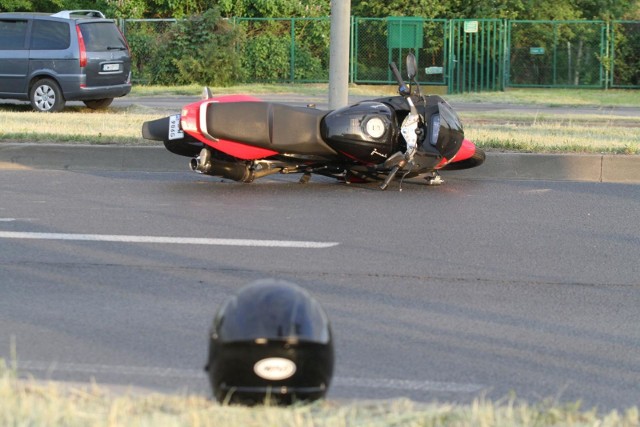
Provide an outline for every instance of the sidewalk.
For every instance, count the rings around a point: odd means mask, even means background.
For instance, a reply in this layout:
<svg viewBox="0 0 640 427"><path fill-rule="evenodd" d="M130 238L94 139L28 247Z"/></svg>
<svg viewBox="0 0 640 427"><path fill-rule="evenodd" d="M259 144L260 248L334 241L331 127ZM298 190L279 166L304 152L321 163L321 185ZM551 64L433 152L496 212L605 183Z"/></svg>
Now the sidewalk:
<svg viewBox="0 0 640 427"><path fill-rule="evenodd" d="M136 147L132 146L59 145L17 143L0 144L0 170L13 170L36 169L83 171L130 171L177 172L192 173L188 166L188 158L171 154L161 146ZM442 172L443 177L458 177L468 179L508 179L578 181L640 184L640 155L556 154L502 153L490 153L482 166L467 170Z"/></svg>

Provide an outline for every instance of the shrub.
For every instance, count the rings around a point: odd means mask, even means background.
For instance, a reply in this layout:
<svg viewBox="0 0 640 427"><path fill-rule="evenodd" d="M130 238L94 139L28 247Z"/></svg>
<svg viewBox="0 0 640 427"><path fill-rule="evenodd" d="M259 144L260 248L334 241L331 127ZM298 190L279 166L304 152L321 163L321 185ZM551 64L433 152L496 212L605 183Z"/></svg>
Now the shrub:
<svg viewBox="0 0 640 427"><path fill-rule="evenodd" d="M241 34L229 23L221 18L219 8L213 8L203 14L179 21L168 31L156 37L154 46L147 46L146 57L149 61L143 74L148 77L150 83L171 85L176 84L209 84L217 86L227 86L236 82L239 78L241 73L240 62L236 53L236 46L241 40ZM142 42L149 42L144 38Z"/></svg>

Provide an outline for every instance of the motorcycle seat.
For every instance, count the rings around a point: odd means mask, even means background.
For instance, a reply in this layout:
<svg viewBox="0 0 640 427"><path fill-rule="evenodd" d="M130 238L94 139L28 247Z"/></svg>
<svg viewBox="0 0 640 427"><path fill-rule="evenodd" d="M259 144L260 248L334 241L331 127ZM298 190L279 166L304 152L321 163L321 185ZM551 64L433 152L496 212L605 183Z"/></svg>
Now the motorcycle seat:
<svg viewBox="0 0 640 427"><path fill-rule="evenodd" d="M278 103L266 102L229 102L227 103L212 103L208 105L206 117L207 133L214 138L232 141L285 153L312 155L336 155L335 151L327 145L321 137L320 124L327 111L306 107L296 107Z"/></svg>

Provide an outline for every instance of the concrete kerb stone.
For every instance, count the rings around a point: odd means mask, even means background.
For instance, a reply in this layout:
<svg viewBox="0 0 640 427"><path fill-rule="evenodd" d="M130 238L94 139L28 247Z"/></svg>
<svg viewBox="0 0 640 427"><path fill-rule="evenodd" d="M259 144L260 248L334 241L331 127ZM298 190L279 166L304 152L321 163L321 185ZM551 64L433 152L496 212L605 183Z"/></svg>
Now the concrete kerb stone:
<svg viewBox="0 0 640 427"><path fill-rule="evenodd" d="M640 183L640 156L634 155L624 156L604 155L602 161L602 182L636 183Z"/></svg>
<svg viewBox="0 0 640 427"><path fill-rule="evenodd" d="M179 157L169 152L162 146L133 146L117 145L111 146L89 145L36 144L13 143L15 144L0 144L0 169L40 169L94 171L104 170L109 171L181 171L188 170L188 159Z"/></svg>
<svg viewBox="0 0 640 427"><path fill-rule="evenodd" d="M0 169L40 169L94 171L188 171L188 159L168 152L163 146L125 146L121 145L107 146L48 144L4 143L0 145ZM469 179L501 179L579 181L640 184L640 155L556 154L514 153L497 153L489 152L485 163L480 167L459 171L444 171L443 176L457 177Z"/></svg>

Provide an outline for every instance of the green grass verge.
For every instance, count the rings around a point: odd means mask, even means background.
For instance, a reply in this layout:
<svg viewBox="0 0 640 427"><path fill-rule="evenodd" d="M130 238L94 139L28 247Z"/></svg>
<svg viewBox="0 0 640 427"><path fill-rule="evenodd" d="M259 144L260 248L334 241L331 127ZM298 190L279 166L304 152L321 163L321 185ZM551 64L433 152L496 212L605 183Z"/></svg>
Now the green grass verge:
<svg viewBox="0 0 640 427"><path fill-rule="evenodd" d="M605 115L554 115L547 113L497 112L464 112L459 114L465 126L465 136L488 151L507 151L551 153L629 154L640 154L640 117Z"/></svg>
<svg viewBox="0 0 640 427"><path fill-rule="evenodd" d="M486 92L451 95L444 95L448 100L461 102L531 104L549 106L621 106L640 107L640 98L638 90L612 89L608 90L584 89L510 89L502 92ZM211 87L213 94L245 93L254 94L290 94L316 96L325 96L328 92L328 84L246 84L219 88ZM145 86L133 86L131 96L157 96L188 95L201 94L202 86L193 85L172 87ZM381 96L397 93L397 87L386 85L360 85L352 84L349 88L350 95L362 95ZM446 94L446 88L439 86L425 86L421 88L424 94Z"/></svg>
<svg viewBox="0 0 640 427"><path fill-rule="evenodd" d="M308 405L295 405L290 407L258 406L250 408L220 405L202 396L184 395L115 393L96 385L78 386L36 382L32 380L19 380L13 371L0 359L0 426L61 427L90 426L144 427L203 426L228 427L275 426L279 427L296 426L324 426L331 427L354 426L362 427L373 426L461 426L504 427L533 426L631 426L640 425L639 411L637 407L601 414L596 409L582 410L578 403L561 405L548 401L533 405L513 398L498 402L478 399L469 405L462 405L442 403L422 404L404 399L368 402L343 403L332 401L321 401Z"/></svg>
<svg viewBox="0 0 640 427"><path fill-rule="evenodd" d="M481 112L460 112L465 128L466 136L488 151L510 151L552 153L640 154L640 118L610 114L588 115L537 113L515 111ZM113 107L105 111L94 111L80 107L68 107L63 114L43 114L32 112L27 105L0 104L1 142L70 143L150 145L158 144L141 138L142 122L165 116L168 112L136 105L126 108ZM452 102L522 103L548 106L575 105L600 107L623 106L640 107L640 98L637 91L625 90L606 91L586 90L539 90L511 90L504 92L445 96ZM311 96L327 96L327 85L315 84L311 85L249 85L226 88L213 88L214 93L280 93L301 94ZM173 87L154 87L136 86L130 96L151 96L198 95L202 88L195 86ZM376 96L389 95L395 88L385 86L353 86L349 93Z"/></svg>
<svg viewBox="0 0 640 427"><path fill-rule="evenodd" d="M510 89L503 92L485 92L446 96L448 99L467 102L488 102L541 105L546 106L584 106L607 107L615 106L622 107L640 107L640 92L636 90L629 90L613 89L609 90L583 89Z"/></svg>

